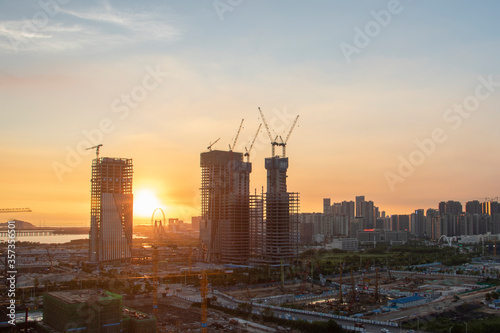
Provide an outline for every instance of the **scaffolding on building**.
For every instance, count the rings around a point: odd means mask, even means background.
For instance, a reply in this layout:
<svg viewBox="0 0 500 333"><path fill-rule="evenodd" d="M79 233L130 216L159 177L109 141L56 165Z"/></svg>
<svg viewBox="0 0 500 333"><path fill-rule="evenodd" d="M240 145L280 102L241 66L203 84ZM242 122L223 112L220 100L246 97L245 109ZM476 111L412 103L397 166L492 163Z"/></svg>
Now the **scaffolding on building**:
<svg viewBox="0 0 500 333"><path fill-rule="evenodd" d="M122 296L109 292L102 293L92 290L87 290L83 291L67 291L44 293L43 322L59 332L65 332L82 331L92 333L108 332L110 333L122 331Z"/></svg>
<svg viewBox="0 0 500 333"><path fill-rule="evenodd" d="M132 220L133 207L132 190L132 159L100 157L93 160L92 167L91 192L91 221L90 240L89 255L91 263L111 259L106 255L106 250L103 245L103 216L104 212L103 201L104 194L112 194L115 206L120 209L119 216L122 229L121 234L125 238L126 248L122 249L117 259L129 257L131 254L133 225ZM118 199L118 195L129 195L123 200ZM113 251L118 250L114 246ZM110 258L115 259L116 255Z"/></svg>
<svg viewBox="0 0 500 333"><path fill-rule="evenodd" d="M283 193L265 193L260 201L265 205L260 204L258 199L253 201L256 201L253 223L256 238L253 243L257 246L254 255L253 262L257 264L272 265L280 265L282 259L284 263L289 263L298 257L299 243L300 239L299 224L299 216L300 204L299 193L291 192ZM257 210L262 209L262 214Z"/></svg>
<svg viewBox="0 0 500 333"><path fill-rule="evenodd" d="M247 264L250 253L250 242L249 238L250 224L249 201L249 175L251 171L251 164L243 161L243 153L220 151L216 150L202 153L200 157L202 173L201 182L201 216L200 236L207 249L206 261L211 261L238 264Z"/></svg>

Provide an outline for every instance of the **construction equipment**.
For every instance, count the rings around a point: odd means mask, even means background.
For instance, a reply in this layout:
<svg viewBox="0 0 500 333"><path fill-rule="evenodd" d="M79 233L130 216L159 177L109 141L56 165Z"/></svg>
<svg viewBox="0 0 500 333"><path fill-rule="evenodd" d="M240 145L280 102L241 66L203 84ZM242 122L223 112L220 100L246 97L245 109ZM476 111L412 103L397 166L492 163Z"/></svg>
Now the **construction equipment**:
<svg viewBox="0 0 500 333"><path fill-rule="evenodd" d="M51 272L54 272L54 268L53 264L49 250L49 249L50 248L46 247L45 248L47 252L48 257L51 265Z"/></svg>
<svg viewBox="0 0 500 333"><path fill-rule="evenodd" d="M92 147L86 148L86 150L95 149L96 149L96 159L100 158L99 157L99 150L102 145L103 147L103 144L99 144L97 145Z"/></svg>
<svg viewBox="0 0 500 333"><path fill-rule="evenodd" d="M243 125L244 119L242 119L238 130L232 145L229 145L229 150L231 153L234 149L236 145L236 143L238 139L239 135Z"/></svg>
<svg viewBox="0 0 500 333"><path fill-rule="evenodd" d="M349 311L353 310L356 305L357 299L356 287L354 278L353 274L353 270L351 267L351 292L349 306Z"/></svg>
<svg viewBox="0 0 500 333"><path fill-rule="evenodd" d="M184 277L197 275L200 279L201 307L201 324L202 328L201 332L207 332L207 304L208 282L207 275L214 275L227 274L227 272L211 272L207 273L204 269L200 274L196 273L182 274L165 275L161 276L162 278L169 277ZM153 285L153 314L157 320L157 332L159 332L158 327L159 324L158 297L159 276L158 271L159 257L158 246L162 245L166 245L166 243L156 243L150 245L153 251L152 255L153 277L152 275ZM190 269L191 272L191 266Z"/></svg>
<svg viewBox="0 0 500 333"><path fill-rule="evenodd" d="M157 333L158 331L159 318L158 305L158 261L159 263L158 246L155 244L152 245L153 253L152 257L153 265L153 314L155 317L157 321Z"/></svg>
<svg viewBox="0 0 500 333"><path fill-rule="evenodd" d="M340 274L339 291L339 307L342 306L343 302L343 298L342 283L342 270L343 266L341 261L340 265L339 270L340 268Z"/></svg>
<svg viewBox="0 0 500 333"><path fill-rule="evenodd" d="M0 209L0 213L8 213L25 212L32 212L32 210L28 208L8 208L4 209Z"/></svg>
<svg viewBox="0 0 500 333"><path fill-rule="evenodd" d="M275 146L277 146L279 145L277 141L278 136L277 136L273 139L271 132L267 123L265 119L264 115L260 107L258 109L260 113L261 117L267 132L271 142L272 150L272 157L276 156L275 155Z"/></svg>
<svg viewBox="0 0 500 333"><path fill-rule="evenodd" d="M299 116L300 115L297 115L287 135L285 140L283 140L280 135L280 138L281 142L277 144L277 145L282 147L282 156L283 158L286 157L286 145L296 124L298 120Z"/></svg>
<svg viewBox="0 0 500 333"><path fill-rule="evenodd" d="M220 138L219 138L212 143L210 143L210 144L207 148L207 150L212 151L212 146L220 140Z"/></svg>
<svg viewBox="0 0 500 333"><path fill-rule="evenodd" d="M252 149L256 139L260 131L262 124L263 123L260 123L256 133L252 141L249 149L248 150L245 146L245 151L244 156L246 157L246 161L249 162L250 152Z"/></svg>
<svg viewBox="0 0 500 333"><path fill-rule="evenodd" d="M259 106L259 110L261 117L266 129L271 142L272 148L272 157L275 157L275 146L281 146L282 148L282 158L286 157L286 145L297 122L299 117L299 115L296 117L284 141L281 136L275 136L274 140L266 120L262 111ZM278 142L278 137L279 137L280 142Z"/></svg>
<svg viewBox="0 0 500 333"><path fill-rule="evenodd" d="M201 332L203 333L207 333L207 312L208 314L207 299L208 283L207 276L204 270L202 273L200 277L200 282L201 304Z"/></svg>

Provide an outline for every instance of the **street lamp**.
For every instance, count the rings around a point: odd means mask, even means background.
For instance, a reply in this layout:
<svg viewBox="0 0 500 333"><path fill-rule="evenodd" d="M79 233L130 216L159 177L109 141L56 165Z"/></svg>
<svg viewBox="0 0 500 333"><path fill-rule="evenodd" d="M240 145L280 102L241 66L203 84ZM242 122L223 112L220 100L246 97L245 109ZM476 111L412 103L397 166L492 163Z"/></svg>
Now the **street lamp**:
<svg viewBox="0 0 500 333"><path fill-rule="evenodd" d="M449 333L451 333L451 329L454 327L452 325L449 329Z"/></svg>

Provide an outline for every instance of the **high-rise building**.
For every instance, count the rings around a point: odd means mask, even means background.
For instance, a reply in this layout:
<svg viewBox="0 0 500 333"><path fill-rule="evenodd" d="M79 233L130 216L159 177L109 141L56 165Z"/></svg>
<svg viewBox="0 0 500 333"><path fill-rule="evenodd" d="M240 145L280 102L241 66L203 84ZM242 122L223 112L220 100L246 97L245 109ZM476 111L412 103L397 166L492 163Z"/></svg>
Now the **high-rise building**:
<svg viewBox="0 0 500 333"><path fill-rule="evenodd" d="M344 201L340 204L342 204L341 215L346 216L347 216L350 218L354 218L355 216L355 203L352 201L346 202L348 201Z"/></svg>
<svg viewBox="0 0 500 333"><path fill-rule="evenodd" d="M446 214L459 215L462 213L462 205L460 202L456 201L450 201L452 200L445 202L440 202L439 205L439 211L440 215Z"/></svg>
<svg viewBox="0 0 500 333"><path fill-rule="evenodd" d="M356 216L359 217L363 217L366 219L367 223L366 228L373 228L375 219L376 219L375 214L374 204L373 201L361 201L360 204L360 214Z"/></svg>
<svg viewBox="0 0 500 333"><path fill-rule="evenodd" d="M299 193L287 192L287 187L286 183L288 164L288 158L275 156L270 158L265 158L265 167L267 171L267 191L265 194L265 199L264 234L262 252L259 257L262 262L268 264L277 264L282 261L289 262L298 255L299 233Z"/></svg>
<svg viewBox="0 0 500 333"><path fill-rule="evenodd" d="M426 221L424 211L424 209L419 209L414 211L416 212L410 215L410 229L411 233L416 234L414 235L422 236L427 234L426 229Z"/></svg>
<svg viewBox="0 0 500 333"><path fill-rule="evenodd" d="M207 247L207 253L206 260L225 263L247 264L250 256L250 211L249 178L252 170L251 163L243 161L243 153L215 150L201 153L200 164L202 170L201 193L201 210L200 237Z"/></svg>
<svg viewBox="0 0 500 333"><path fill-rule="evenodd" d="M324 198L323 201L323 213L326 214L330 214L331 212L331 199L329 198Z"/></svg>
<svg viewBox="0 0 500 333"><path fill-rule="evenodd" d="M482 207L480 202L476 200L472 201L468 201L466 204L466 213L469 214L482 214Z"/></svg>
<svg viewBox="0 0 500 333"><path fill-rule="evenodd" d="M485 214L492 216L500 213L500 204L496 201L487 201L482 203L482 213Z"/></svg>
<svg viewBox="0 0 500 333"><path fill-rule="evenodd" d="M365 201L365 196L357 196L355 197L356 203L356 216L362 216L362 208L361 203Z"/></svg>
<svg viewBox="0 0 500 333"><path fill-rule="evenodd" d="M131 257L132 238L133 228L133 209L132 176L133 172L132 159L100 157L93 160L92 168L91 191L91 221L89 255L90 262L97 262L126 259Z"/></svg>
<svg viewBox="0 0 500 333"><path fill-rule="evenodd" d="M392 215L391 218L391 230L394 231L409 231L410 225L410 216L408 215Z"/></svg>

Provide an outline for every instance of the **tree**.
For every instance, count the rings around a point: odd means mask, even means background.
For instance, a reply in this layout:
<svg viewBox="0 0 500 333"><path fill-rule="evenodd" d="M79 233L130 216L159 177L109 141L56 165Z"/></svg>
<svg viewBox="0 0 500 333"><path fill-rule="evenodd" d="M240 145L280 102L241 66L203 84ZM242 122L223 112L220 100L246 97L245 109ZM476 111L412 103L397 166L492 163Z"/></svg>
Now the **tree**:
<svg viewBox="0 0 500 333"><path fill-rule="evenodd" d="M252 304L248 303L240 303L237 308L239 310L246 313L251 313L252 311Z"/></svg>
<svg viewBox="0 0 500 333"><path fill-rule="evenodd" d="M267 307L265 307L261 310L261 314L265 317L274 317L274 312L271 308Z"/></svg>

